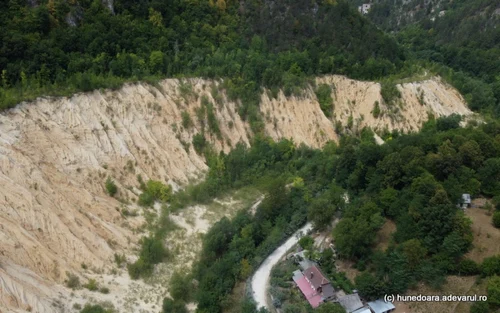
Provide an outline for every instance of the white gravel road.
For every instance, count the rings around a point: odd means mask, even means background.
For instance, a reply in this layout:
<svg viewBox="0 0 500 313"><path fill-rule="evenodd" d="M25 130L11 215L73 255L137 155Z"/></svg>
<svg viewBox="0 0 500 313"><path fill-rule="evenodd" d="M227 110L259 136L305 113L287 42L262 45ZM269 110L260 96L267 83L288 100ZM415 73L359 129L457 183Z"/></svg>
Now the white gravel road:
<svg viewBox="0 0 500 313"><path fill-rule="evenodd" d="M268 256L255 273L253 277L252 276L251 286L253 293L253 297L257 304L257 308L265 307L269 310L271 310L267 302L267 289L270 275L272 269L286 253L291 247L297 243L300 238L297 236L301 233L306 233L313 228L311 223L308 223L296 232L283 244L275 250L272 254Z"/></svg>

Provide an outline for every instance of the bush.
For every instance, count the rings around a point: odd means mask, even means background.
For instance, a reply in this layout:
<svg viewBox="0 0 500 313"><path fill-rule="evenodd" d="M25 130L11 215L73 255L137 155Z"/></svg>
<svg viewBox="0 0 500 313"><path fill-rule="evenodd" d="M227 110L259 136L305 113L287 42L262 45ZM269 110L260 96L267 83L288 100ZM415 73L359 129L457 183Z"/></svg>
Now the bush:
<svg viewBox="0 0 500 313"><path fill-rule="evenodd" d="M205 138L203 134L197 133L199 134L194 135L193 138L192 143L195 150L198 154L202 154L205 148L207 143Z"/></svg>
<svg viewBox="0 0 500 313"><path fill-rule="evenodd" d="M132 279L137 279L141 277L149 277L152 273L154 268L154 264L160 263L167 255L167 251L163 244L162 240L150 237L147 237L142 239L142 245L139 259L134 263L127 266L129 274Z"/></svg>
<svg viewBox="0 0 500 313"><path fill-rule="evenodd" d="M107 310L102 307L103 306L97 305L92 305L86 304L85 306L80 313L110 313L113 311L111 310Z"/></svg>
<svg viewBox="0 0 500 313"><path fill-rule="evenodd" d="M436 127L438 131L446 131L452 129L456 129L460 127L460 122L462 118L459 114L451 114L450 116L438 118L436 122Z"/></svg>
<svg viewBox="0 0 500 313"><path fill-rule="evenodd" d="M489 306L487 302L479 301L481 302L476 302L471 305L470 309L470 313L486 313L490 312L489 310Z"/></svg>
<svg viewBox="0 0 500 313"><path fill-rule="evenodd" d="M372 114L374 118L378 118L380 115L381 110L380 109L379 102L377 101L375 101L373 111L372 109Z"/></svg>
<svg viewBox="0 0 500 313"><path fill-rule="evenodd" d="M108 177L105 184L106 189L109 195L113 197L117 192L118 190L116 185L113 180L109 177Z"/></svg>
<svg viewBox="0 0 500 313"><path fill-rule="evenodd" d="M66 273L67 277L66 284L67 287L72 289L76 289L80 287L80 284L79 277L75 275L68 272Z"/></svg>
<svg viewBox="0 0 500 313"><path fill-rule="evenodd" d="M145 207L149 207L152 206L155 200L153 196L147 192L143 192L139 197L137 201L137 203L141 206Z"/></svg>
<svg viewBox="0 0 500 313"><path fill-rule="evenodd" d="M500 256L496 255L498 256L494 256L490 257L484 259L482 264L481 267L482 274L483 276L487 276L500 275Z"/></svg>
<svg viewBox="0 0 500 313"><path fill-rule="evenodd" d="M192 127L193 125L193 123L189 113L187 111L183 111L181 114L182 120L182 124L185 129L188 129Z"/></svg>
<svg viewBox="0 0 500 313"><path fill-rule="evenodd" d="M495 211L497 212L494 212L492 219L493 224L496 228L500 228L500 211Z"/></svg>
<svg viewBox="0 0 500 313"><path fill-rule="evenodd" d="M331 96L331 94L332 90L330 86L326 84L321 84L315 91L315 93L317 97L321 109L325 115L325 116L330 117L332 116L333 106L333 100Z"/></svg>
<svg viewBox="0 0 500 313"><path fill-rule="evenodd" d="M465 259L459 262L458 266L457 271L459 275L466 275L464 276L476 275L480 273L480 267L477 263L472 260L468 259Z"/></svg>
<svg viewBox="0 0 500 313"><path fill-rule="evenodd" d="M110 291L109 288L105 287L101 287L99 290L99 292L105 294L109 294Z"/></svg>
<svg viewBox="0 0 500 313"><path fill-rule="evenodd" d="M191 294L190 293L192 286L190 286L189 277L190 276L179 274L181 273L175 272L172 277L170 281L170 295L176 300L189 301L190 299Z"/></svg>
<svg viewBox="0 0 500 313"><path fill-rule="evenodd" d="M98 288L98 284L95 279L88 279L90 280L86 283L88 284L83 285L83 287L91 291L96 291L100 288Z"/></svg>
<svg viewBox="0 0 500 313"><path fill-rule="evenodd" d="M175 301L171 299L165 297L162 308L163 309L163 313L188 313L185 303L181 301Z"/></svg>
<svg viewBox="0 0 500 313"><path fill-rule="evenodd" d="M392 104L396 99L401 98L401 94L395 83L389 82L382 82L381 85L381 95L383 99L386 104Z"/></svg>

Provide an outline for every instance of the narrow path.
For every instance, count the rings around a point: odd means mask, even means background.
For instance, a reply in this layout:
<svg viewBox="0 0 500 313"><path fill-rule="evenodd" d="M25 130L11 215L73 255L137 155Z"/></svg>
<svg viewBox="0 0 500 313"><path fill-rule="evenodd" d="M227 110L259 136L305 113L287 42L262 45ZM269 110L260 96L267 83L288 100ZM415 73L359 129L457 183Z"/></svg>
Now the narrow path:
<svg viewBox="0 0 500 313"><path fill-rule="evenodd" d="M275 250L274 250L272 254L267 257L255 273L251 281L251 286L253 294L253 297L257 304L257 308L265 307L271 312L271 308L267 301L267 291L269 283L269 279L272 269L293 245L297 243L300 238L297 236L301 233L306 233L313 228L311 223L308 223L292 235L288 240Z"/></svg>

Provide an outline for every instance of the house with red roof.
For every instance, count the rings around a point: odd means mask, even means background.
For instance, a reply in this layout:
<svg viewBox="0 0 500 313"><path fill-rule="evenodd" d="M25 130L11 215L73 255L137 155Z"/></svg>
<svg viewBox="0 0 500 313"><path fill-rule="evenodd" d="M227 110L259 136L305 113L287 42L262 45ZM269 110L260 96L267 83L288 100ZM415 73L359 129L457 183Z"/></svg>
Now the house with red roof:
<svg viewBox="0 0 500 313"><path fill-rule="evenodd" d="M294 272L293 279L305 297L313 308L317 308L320 304L331 299L335 296L334 289L329 281L321 272L316 266L311 266L305 270L301 273Z"/></svg>

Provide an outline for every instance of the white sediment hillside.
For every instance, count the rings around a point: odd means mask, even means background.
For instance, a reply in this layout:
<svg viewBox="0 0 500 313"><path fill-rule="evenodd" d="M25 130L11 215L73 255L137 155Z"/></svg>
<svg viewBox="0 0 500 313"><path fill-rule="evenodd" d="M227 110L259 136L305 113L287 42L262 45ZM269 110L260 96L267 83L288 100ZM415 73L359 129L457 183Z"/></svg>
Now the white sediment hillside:
<svg viewBox="0 0 500 313"><path fill-rule="evenodd" d="M30 103L24 103L0 114L0 311L71 312L71 291L64 286L66 272L75 273L84 283L87 278L113 282L112 274L124 287L125 270L111 274L114 253L123 253L132 261L136 255L137 241L144 234L142 210L134 204L138 196L137 175L170 183L176 190L191 181L201 179L207 168L204 158L196 153L191 143L194 135L201 133L202 125L195 115L204 94L213 104L221 134L219 138L205 130L206 139L218 150L227 152L239 142L249 145L252 135L249 125L237 113L238 104L227 100L224 90L220 89L221 98L215 101L211 94L212 87L217 88L218 82L196 79L188 80L182 83L170 78L154 86L143 84L129 84L116 91L97 91L75 95L69 98L42 98ZM334 119L328 119L322 112L312 89L306 91L302 97L285 97L281 92L278 99L271 99L263 92L261 108L266 133L274 139L291 138L297 144L303 143L313 147L320 147L330 140L337 140L334 121L339 120L345 127L351 115L357 128L368 126L379 129L417 130L430 113L439 116L455 113L466 115L472 114L457 91L443 83L439 78L398 86L402 93L402 104L397 110L385 106L381 100L379 83L353 81L340 75L317 78L317 83L333 85ZM102 295L102 300L110 301L123 312L138 312L137 308L118 299L120 287L115 287L116 294ZM103 184L107 177L113 178L119 189L118 200L107 195ZM158 309L166 289L161 289L156 296L141 304L146 309ZM199 220L192 225L179 217L175 220L184 229L197 226L204 232L211 225ZM186 130L182 125L182 112L188 112L194 125ZM379 101L383 114L376 119L371 114L375 101ZM140 213L137 217L124 217L123 209ZM199 237L199 232L187 229L185 236ZM83 302L88 295L81 292L74 295ZM149 288L142 281L137 288ZM194 210L197 219L203 213ZM196 254L197 245L191 252Z"/></svg>

